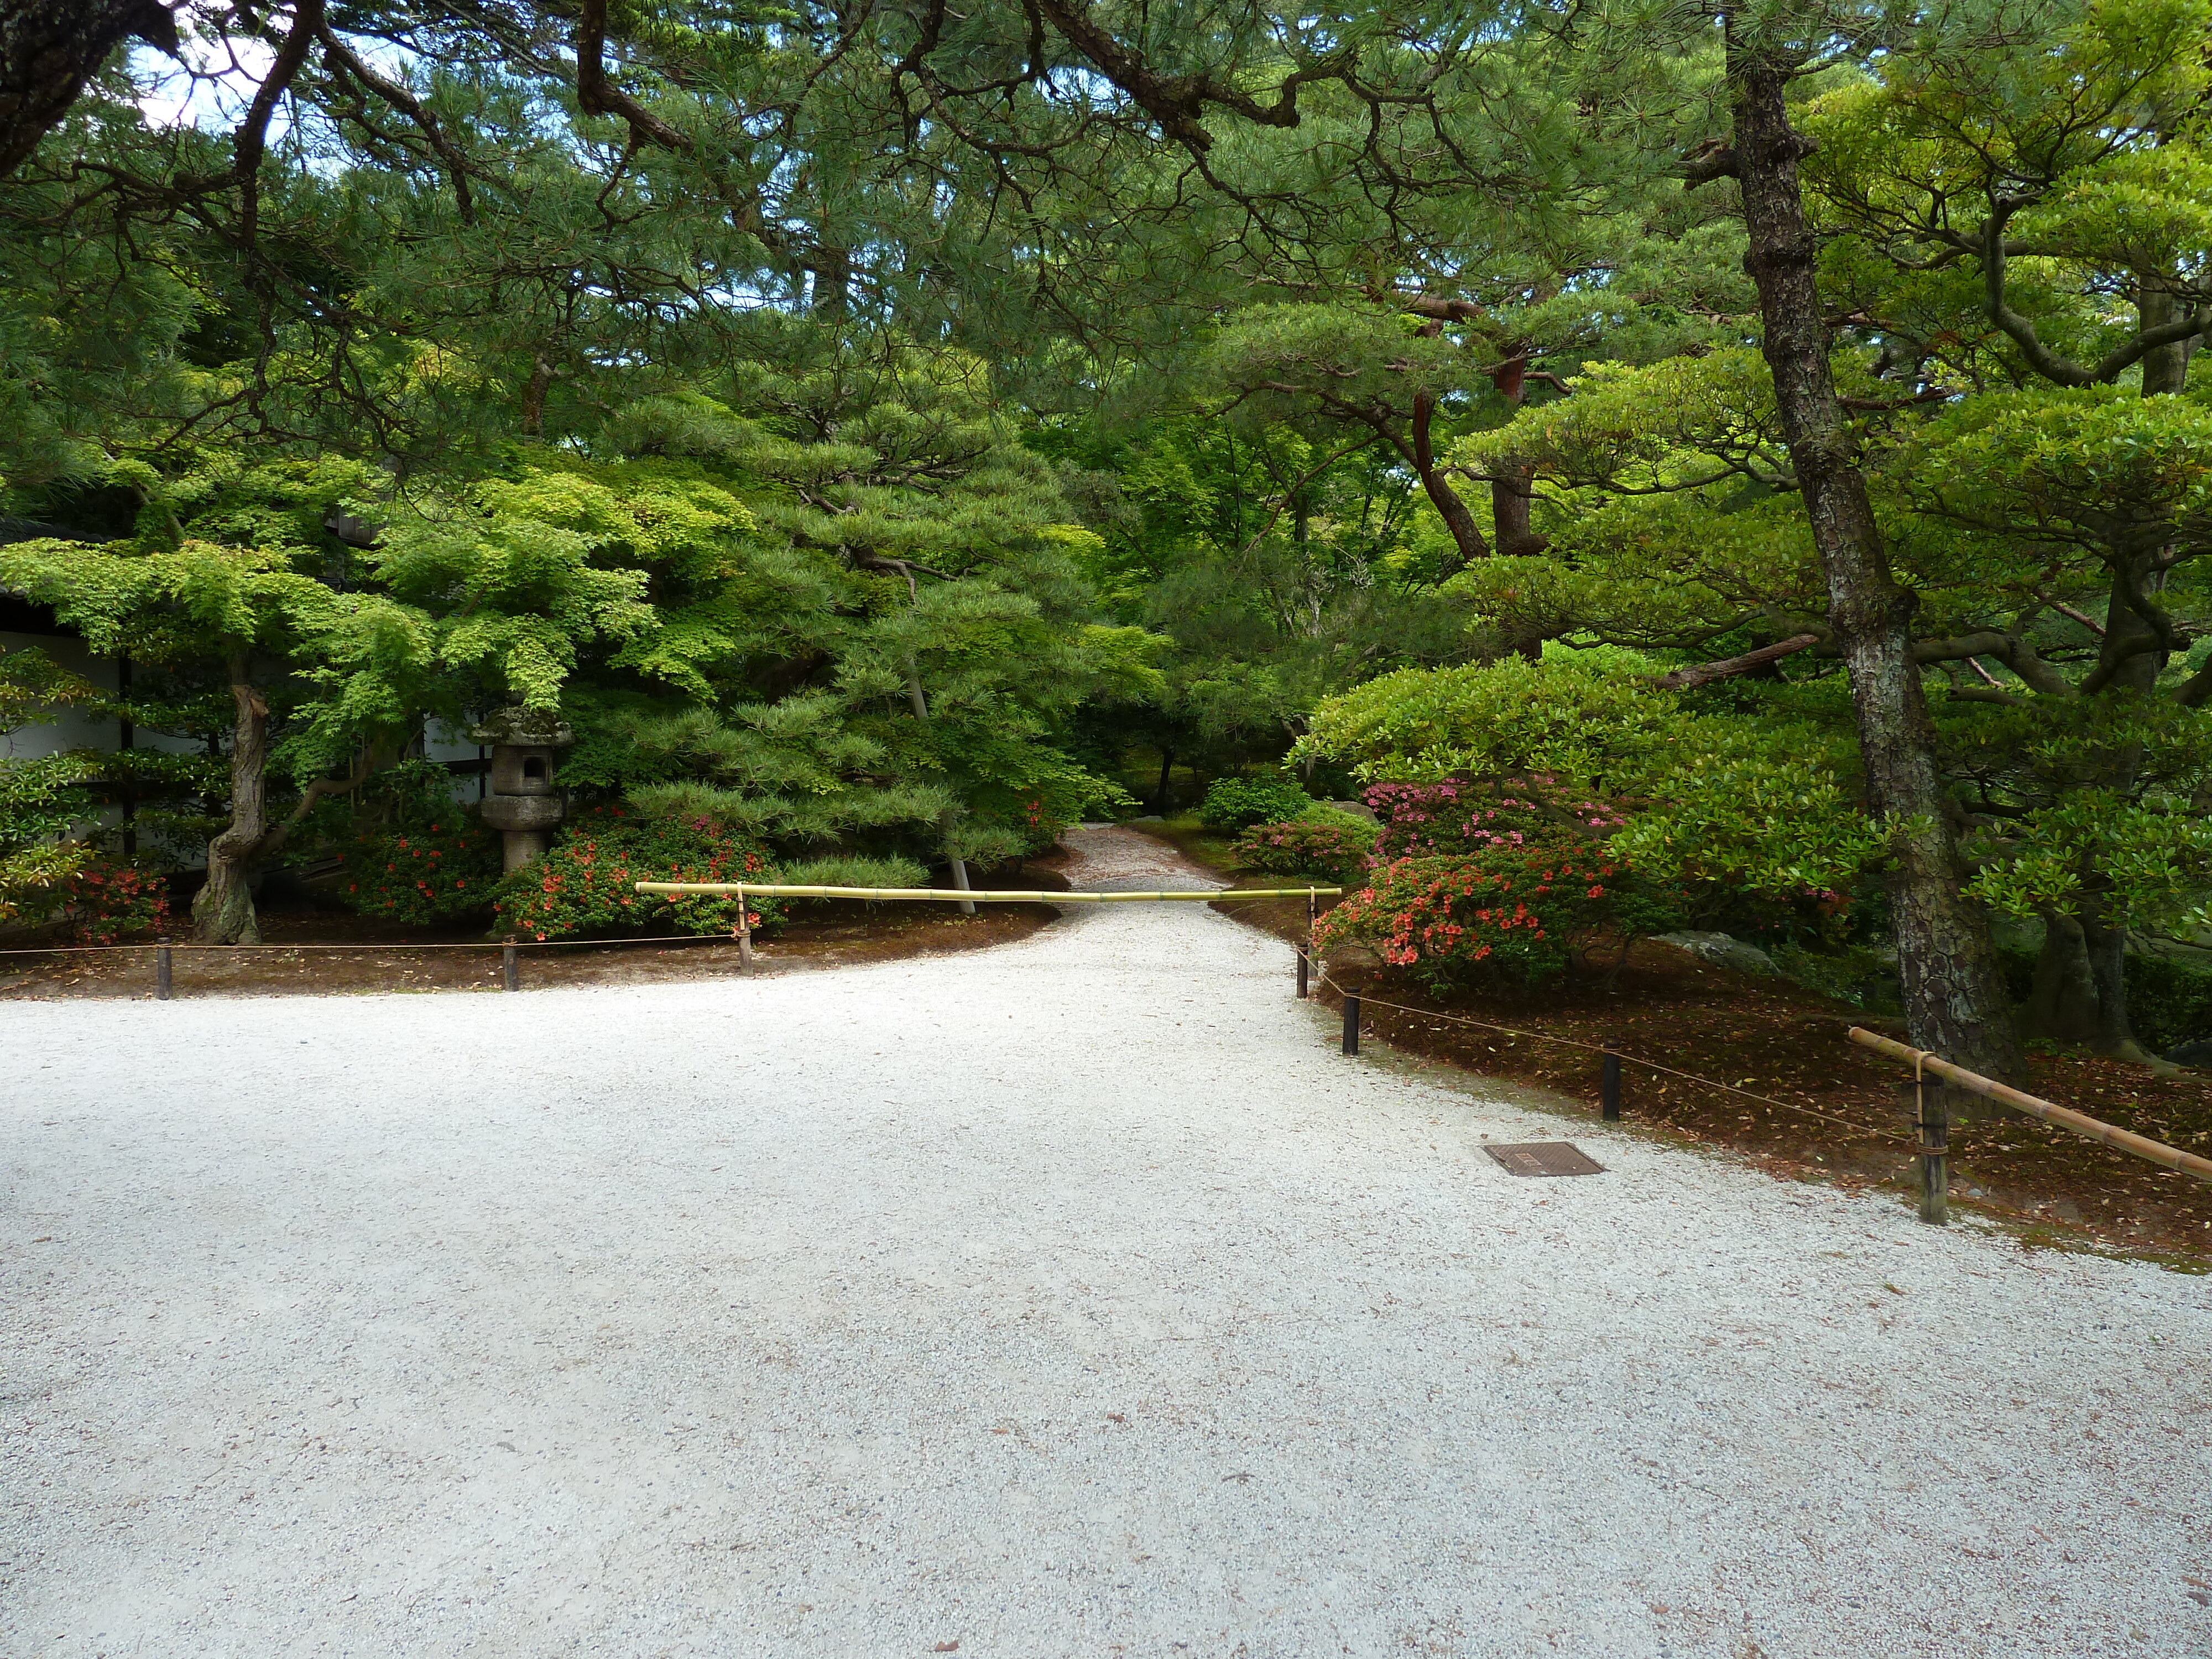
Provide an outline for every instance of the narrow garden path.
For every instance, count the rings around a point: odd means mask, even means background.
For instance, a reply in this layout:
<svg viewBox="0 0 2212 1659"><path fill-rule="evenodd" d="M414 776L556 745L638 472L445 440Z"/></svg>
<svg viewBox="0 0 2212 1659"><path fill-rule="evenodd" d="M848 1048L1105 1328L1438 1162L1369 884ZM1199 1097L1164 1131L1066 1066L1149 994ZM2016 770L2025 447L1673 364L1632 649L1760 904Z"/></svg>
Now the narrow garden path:
<svg viewBox="0 0 2212 1659"><path fill-rule="evenodd" d="M1295 1001L1285 948L1196 904L1105 908L998 950L792 976L522 994L9 1004L0 1009L10 1081L0 1121L1 1653L29 1656L1077 1655L2174 1656L2212 1649L2212 1299L2204 1279L1917 1225L1907 1209L1521 1109L1399 1060L1342 1058L1327 1017ZM1191 880L1151 842L1113 830L1076 834L1075 886ZM1514 1179L1481 1146L1566 1133L1607 1167L1583 1180Z"/></svg>

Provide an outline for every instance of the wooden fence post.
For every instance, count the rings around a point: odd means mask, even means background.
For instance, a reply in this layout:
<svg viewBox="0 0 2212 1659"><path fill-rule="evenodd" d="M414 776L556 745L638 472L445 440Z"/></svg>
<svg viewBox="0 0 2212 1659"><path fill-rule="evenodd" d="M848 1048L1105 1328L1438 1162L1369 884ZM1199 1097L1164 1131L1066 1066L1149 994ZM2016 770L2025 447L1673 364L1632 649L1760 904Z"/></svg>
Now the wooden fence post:
<svg viewBox="0 0 2212 1659"><path fill-rule="evenodd" d="M1308 1000L1310 993L1310 961L1307 944L1300 943L1296 945L1296 994L1298 1000Z"/></svg>
<svg viewBox="0 0 2212 1659"><path fill-rule="evenodd" d="M504 943L502 950L502 965L503 991L510 993L519 991L519 957L515 938L510 935Z"/></svg>
<svg viewBox="0 0 2212 1659"><path fill-rule="evenodd" d="M1948 1116L1942 1084L1926 1079L1920 1057L1915 1057L1916 1118L1918 1130L1921 1188L1919 1218L1924 1224L1948 1225Z"/></svg>
<svg viewBox="0 0 2212 1659"><path fill-rule="evenodd" d="M744 889L740 884L736 892L738 911L738 939L741 969L749 975L752 970L754 959L748 908ZM972 903L967 907L969 913L973 914Z"/></svg>
<svg viewBox="0 0 2212 1659"><path fill-rule="evenodd" d="M158 940L155 955L156 981L155 998L161 1000L173 1000L173 955L170 939L163 937Z"/></svg>
<svg viewBox="0 0 2212 1659"><path fill-rule="evenodd" d="M1344 1054L1357 1056L1359 1049L1360 998L1346 994L1343 1004L1342 1051Z"/></svg>

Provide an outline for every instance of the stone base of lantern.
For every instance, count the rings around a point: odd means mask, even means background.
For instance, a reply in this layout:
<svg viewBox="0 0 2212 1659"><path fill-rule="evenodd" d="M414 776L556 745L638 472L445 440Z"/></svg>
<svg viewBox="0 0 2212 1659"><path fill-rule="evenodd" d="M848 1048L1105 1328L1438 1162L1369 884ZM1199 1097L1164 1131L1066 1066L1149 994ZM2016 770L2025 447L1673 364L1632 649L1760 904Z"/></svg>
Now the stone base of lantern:
<svg viewBox="0 0 2212 1659"><path fill-rule="evenodd" d="M544 856L550 845L550 832L564 816L562 798L551 795L494 795L488 796L478 808L482 822L502 833L502 860L504 871L512 872Z"/></svg>

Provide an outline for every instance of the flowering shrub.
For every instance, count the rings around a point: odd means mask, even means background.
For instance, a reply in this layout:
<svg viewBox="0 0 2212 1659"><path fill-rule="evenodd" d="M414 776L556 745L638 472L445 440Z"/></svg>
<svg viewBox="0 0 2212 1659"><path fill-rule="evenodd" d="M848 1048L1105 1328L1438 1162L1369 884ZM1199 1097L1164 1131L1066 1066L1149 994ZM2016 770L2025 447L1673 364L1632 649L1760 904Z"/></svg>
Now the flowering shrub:
<svg viewBox="0 0 2212 1659"><path fill-rule="evenodd" d="M1488 780L1449 780L1437 783L1383 783L1369 787L1364 798L1382 826L1377 842L1377 854L1386 858L1444 856L1516 847L1601 842L1628 823L1623 806L1589 791L1567 788L1553 775L1540 774Z"/></svg>
<svg viewBox="0 0 2212 1659"><path fill-rule="evenodd" d="M341 842L336 896L359 914L418 926L481 910L491 904L501 871L501 838L465 812L450 808L435 819L405 829L360 832Z"/></svg>
<svg viewBox="0 0 2212 1659"><path fill-rule="evenodd" d="M1375 870L1369 885L1325 914L1316 929L1316 942L1323 953L1346 943L1360 943L1437 991L1493 980L1532 988L1563 975L1578 948L1596 936L1638 934L1656 930L1672 921L1664 902L1601 851L1507 846L1468 858L1401 859Z"/></svg>
<svg viewBox="0 0 2212 1659"><path fill-rule="evenodd" d="M1259 823L1294 818L1313 804L1303 788L1289 779L1279 776L1253 780L1224 777L1210 785L1196 813L1201 823L1213 829L1241 830Z"/></svg>
<svg viewBox="0 0 2212 1659"><path fill-rule="evenodd" d="M1252 826L1232 844L1240 863L1249 868L1284 874L1321 874L1328 877L1331 884L1342 884L1364 873L1375 838L1375 826L1346 814L1332 814Z"/></svg>
<svg viewBox="0 0 2212 1659"><path fill-rule="evenodd" d="M166 878L137 864L96 854L80 864L62 883L76 939L85 945L112 945L129 933L160 933L170 922L170 900Z"/></svg>
<svg viewBox="0 0 2212 1659"><path fill-rule="evenodd" d="M499 884L496 898L501 927L540 940L592 931L666 924L696 933L732 933L738 927L738 906L733 896L672 896L635 893L636 881L706 882L776 879L760 847L705 816L650 819L619 805L589 808L568 820L561 840L544 858L507 875ZM779 926L783 912L773 901L748 899L749 921L755 927Z"/></svg>

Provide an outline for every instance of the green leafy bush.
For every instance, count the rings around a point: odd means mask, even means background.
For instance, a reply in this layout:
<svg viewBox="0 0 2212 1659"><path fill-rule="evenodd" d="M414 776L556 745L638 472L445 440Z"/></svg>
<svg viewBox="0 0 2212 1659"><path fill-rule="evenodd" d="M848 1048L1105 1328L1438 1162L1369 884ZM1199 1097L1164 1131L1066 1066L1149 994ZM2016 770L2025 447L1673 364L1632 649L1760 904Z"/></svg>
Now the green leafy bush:
<svg viewBox="0 0 2212 1659"><path fill-rule="evenodd" d="M1595 938L1638 935L1663 929L1674 918L1665 894L1654 891L1601 849L1500 848L1468 858L1400 860L1375 870L1369 885L1325 914L1316 933L1322 953L1345 944L1361 943L1435 991L1498 983L1529 989L1564 975L1578 949Z"/></svg>
<svg viewBox="0 0 2212 1659"><path fill-rule="evenodd" d="M366 830L341 840L336 896L358 914L411 925L422 925L483 910L491 905L501 878L501 837L448 802L445 814L404 830Z"/></svg>
<svg viewBox="0 0 2212 1659"><path fill-rule="evenodd" d="M99 773L99 757L84 750L28 757L0 759L0 922L34 922L48 918L75 896L69 883L96 857L93 847L68 837L76 823L95 817L101 809L96 794L84 786ZM21 653L0 660L0 671L15 665L35 653ZM0 711L3 711L9 683L5 672L0 672Z"/></svg>
<svg viewBox="0 0 2212 1659"><path fill-rule="evenodd" d="M734 895L669 896L635 893L637 881L720 883L776 878L761 847L708 817L649 818L620 805L589 807L565 824L562 838L544 858L509 874L497 885L496 902L501 927L539 940L596 932L664 925L701 934L736 931L738 910ZM747 897L752 927L773 928L783 920L781 904Z"/></svg>
<svg viewBox="0 0 2212 1659"><path fill-rule="evenodd" d="M1375 839L1376 826L1351 814L1331 811L1282 822L1254 825L1236 840L1232 848L1243 866L1280 874L1319 874L1327 877L1329 884L1346 884L1364 873Z"/></svg>
<svg viewBox="0 0 2212 1659"><path fill-rule="evenodd" d="M49 918L66 900L66 883L94 856L94 850L84 843L63 840L0 853L0 923L33 923Z"/></svg>
<svg viewBox="0 0 2212 1659"><path fill-rule="evenodd" d="M1621 855L1648 873L1801 907L1805 902L1834 909L1849 905L1855 884L1885 856L1884 836L1830 769L1820 763L1767 753L1685 754L1677 759L1662 801L1638 812L1613 844Z"/></svg>
<svg viewBox="0 0 2212 1659"><path fill-rule="evenodd" d="M1241 830L1259 823L1293 819L1314 805L1304 790L1291 780L1279 776L1255 780L1221 778L1209 787L1196 813L1201 823L1212 829Z"/></svg>
<svg viewBox="0 0 2212 1659"><path fill-rule="evenodd" d="M833 856L786 864L771 878L763 878L780 884L896 888L915 888L927 884L927 867L914 860L896 857Z"/></svg>
<svg viewBox="0 0 2212 1659"><path fill-rule="evenodd" d="M1439 669L1407 669L1387 674L1320 702L1291 754L1294 759L1320 758L1346 763L1359 779L1439 782L1462 773L1490 777L1543 772L1575 779L1631 775L1680 742L1685 721L1675 700L1638 676L1611 672L1596 662L1548 656L1537 664L1518 658Z"/></svg>

